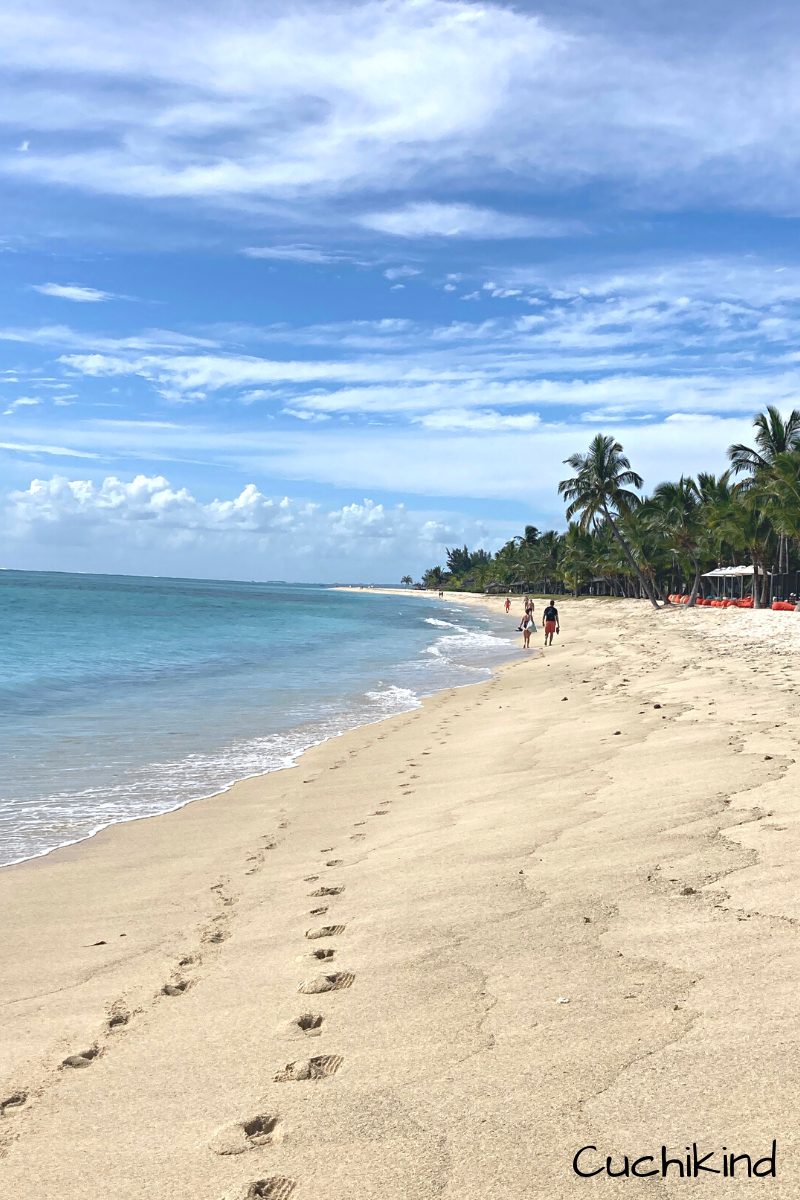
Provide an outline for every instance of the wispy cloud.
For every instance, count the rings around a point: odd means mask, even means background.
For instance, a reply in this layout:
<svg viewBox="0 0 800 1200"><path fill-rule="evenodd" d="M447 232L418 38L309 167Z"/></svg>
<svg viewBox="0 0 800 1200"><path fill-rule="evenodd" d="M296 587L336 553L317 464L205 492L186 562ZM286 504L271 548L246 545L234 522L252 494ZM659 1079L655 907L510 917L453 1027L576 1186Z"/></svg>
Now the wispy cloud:
<svg viewBox="0 0 800 1200"><path fill-rule="evenodd" d="M360 217L360 222L365 228L405 238L435 237L484 239L543 238L556 238L585 232L585 228L579 222L511 214L461 203L417 202L397 209L367 213Z"/></svg>
<svg viewBox="0 0 800 1200"><path fill-rule="evenodd" d="M315 265L326 265L337 264L343 261L343 256L321 250L312 246L304 245L277 245L275 246L260 246L246 248L242 252L246 257L284 262L294 262Z"/></svg>
<svg viewBox="0 0 800 1200"><path fill-rule="evenodd" d="M40 399L32 397L23 396L11 402L1 415L7 416L11 415L22 408L36 407L42 403Z"/></svg>
<svg viewBox="0 0 800 1200"><path fill-rule="evenodd" d="M120 298L109 292L90 287L70 284L66 285L54 283L46 283L38 285L31 285L32 289L46 296L78 303L98 303Z"/></svg>
<svg viewBox="0 0 800 1200"><path fill-rule="evenodd" d="M405 265L401 266L388 268L383 273L386 278L393 282L398 280L411 278L421 274L420 269Z"/></svg>
<svg viewBox="0 0 800 1200"><path fill-rule="evenodd" d="M309 214L318 198L402 192L416 202L423 177L434 195L463 196L465 188L503 190L509 179L534 191L582 187L589 179L617 186L622 208L634 202L659 207L704 198L725 207L796 213L799 158L795 133L800 103L795 85L796 20L790 5L755 29L747 9L733 1L722 40L715 22L693 19L691 36L670 36L657 22L623 20L613 8L601 32L586 21L581 6L551 16L490 1L479 6L464 0L422 0L406 5L373 0L355 6L342 0L314 8L241 5L233 12L177 6L167 16L146 2L147 20L129 8L84 7L77 17L44 0L32 22L22 0L9 0L3 45L10 92L4 110L25 113L28 149L0 158L3 171L41 184L54 183L92 193L225 201L272 198L293 205L300 197Z"/></svg>

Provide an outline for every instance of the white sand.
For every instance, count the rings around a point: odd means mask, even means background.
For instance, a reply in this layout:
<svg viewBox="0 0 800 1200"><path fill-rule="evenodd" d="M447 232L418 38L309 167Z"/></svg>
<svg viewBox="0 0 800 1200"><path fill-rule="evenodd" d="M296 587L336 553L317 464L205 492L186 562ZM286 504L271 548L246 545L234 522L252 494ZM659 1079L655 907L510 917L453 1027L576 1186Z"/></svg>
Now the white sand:
<svg viewBox="0 0 800 1200"><path fill-rule="evenodd" d="M0 1194L19 1200L146 1200L264 1196L302 1200L492 1200L633 1195L633 1181L577 1179L571 1157L585 1143L617 1155L699 1144L762 1155L778 1140L778 1179L764 1182L706 1176L709 1189L722 1198L764 1189L780 1199L800 1196L798 870L800 834L797 752L798 617L700 609L658 613L631 602L559 601L563 631L553 650L504 669L493 681L435 696L420 710L346 735L308 753L295 769L245 783L176 813L111 829L82 845L0 872L4 933L0 948L0 1102L25 1094L0 1117ZM300 993L303 982L342 972L338 990ZM261 1116L279 1122L273 1131L248 1137L241 1125ZM685 1181L650 1181L662 1196L686 1196ZM324 1020L311 1037L291 1022L305 1013ZM59 1066L65 1058L97 1048L86 1066ZM338 932L310 940L305 934L330 925ZM184 983L184 993L163 995L164 984ZM335 950L330 962L310 957L325 947Z"/></svg>

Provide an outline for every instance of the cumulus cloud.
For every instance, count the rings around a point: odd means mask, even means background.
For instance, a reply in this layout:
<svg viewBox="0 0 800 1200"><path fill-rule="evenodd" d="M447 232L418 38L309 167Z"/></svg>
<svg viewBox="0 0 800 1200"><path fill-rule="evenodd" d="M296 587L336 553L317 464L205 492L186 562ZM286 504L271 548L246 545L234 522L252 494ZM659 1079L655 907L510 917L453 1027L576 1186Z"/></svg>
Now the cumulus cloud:
<svg viewBox="0 0 800 1200"><path fill-rule="evenodd" d="M78 303L99 303L118 298L112 293L90 287L70 284L66 285L54 283L47 283L39 285L31 285L33 290L43 295Z"/></svg>
<svg viewBox="0 0 800 1200"><path fill-rule="evenodd" d="M78 547L122 545L133 558L141 551L173 553L191 550L207 555L246 554L249 574L253 572L254 554L266 556L264 562L295 565L307 578L320 579L320 563L329 571L334 563L340 571L354 566L395 571L395 560L420 568L442 557L446 543L469 538L471 544L483 544L490 535L490 526L463 515L410 510L403 505L389 506L367 498L328 509L304 500L268 497L252 482L230 499L200 500L185 487L174 487L166 477L141 475L126 480L114 475L96 480L58 476L32 480L28 487L11 492L4 517L6 532L11 539L23 537L26 543ZM492 542L499 544L503 536L495 534Z"/></svg>

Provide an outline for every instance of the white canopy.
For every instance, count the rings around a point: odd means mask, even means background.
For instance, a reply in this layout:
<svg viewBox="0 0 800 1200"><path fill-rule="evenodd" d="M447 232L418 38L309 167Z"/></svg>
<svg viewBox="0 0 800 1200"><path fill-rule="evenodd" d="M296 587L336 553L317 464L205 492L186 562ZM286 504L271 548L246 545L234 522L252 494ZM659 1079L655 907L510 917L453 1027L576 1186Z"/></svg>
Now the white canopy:
<svg viewBox="0 0 800 1200"><path fill-rule="evenodd" d="M703 578L728 578L735 577L752 576L755 569L751 566L741 566L721 567L703 574Z"/></svg>

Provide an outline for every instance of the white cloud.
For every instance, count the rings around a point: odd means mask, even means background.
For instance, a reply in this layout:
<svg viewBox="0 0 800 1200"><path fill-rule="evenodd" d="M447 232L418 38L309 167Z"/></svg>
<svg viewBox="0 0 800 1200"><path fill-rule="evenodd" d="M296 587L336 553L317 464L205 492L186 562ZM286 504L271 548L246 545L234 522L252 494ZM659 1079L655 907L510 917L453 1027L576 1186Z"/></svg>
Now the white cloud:
<svg viewBox="0 0 800 1200"><path fill-rule="evenodd" d="M41 404L40 400L36 398L24 396L17 399L10 403L4 411L2 415L7 416L12 414L21 408L35 407Z"/></svg>
<svg viewBox="0 0 800 1200"><path fill-rule="evenodd" d="M24 0L8 0L1 34L9 87L0 109L0 121L50 135L6 154L1 168L19 177L97 192L150 197L317 199L321 194L416 191L421 177L439 194L463 195L467 183L559 187L598 179L613 180L627 201L668 205L682 198L795 213L800 152L795 135L800 104L795 61L796 27L791 6L780 6L758 27L734 0L723 38L702 4L688 28L668 29L638 6L636 20L622 20L614 10L601 25L588 23L583 6L560 6L555 17L491 2L478 5L462 0L416 0L408 5L369 0L357 5L338 0L316 7L241 4L232 12L179 4L167 14L151 0L138 7L85 5L76 12L39 0L33 18Z"/></svg>
<svg viewBox="0 0 800 1200"><path fill-rule="evenodd" d="M305 360L279 360L250 357L203 355L161 356L151 355L134 358L102 354L62 356L59 361L81 374L94 377L104 377L120 375L138 375L150 380L170 394L190 394L198 389L217 390L280 382L302 384L326 380L359 381L366 382L387 379L398 379L410 382L436 378L458 378L459 371L437 370L422 365L414 366L385 360L335 361Z"/></svg>
<svg viewBox="0 0 800 1200"><path fill-rule="evenodd" d="M515 215L461 203L416 202L398 209L366 213L359 219L364 228L407 238L432 237L453 237L483 239L550 238L566 236L584 230L578 223L552 219Z"/></svg>
<svg viewBox="0 0 800 1200"><path fill-rule="evenodd" d="M482 410L476 411L455 408L449 410L424 414L418 420L420 425L430 430L451 431L529 431L536 428L542 422L539 413L505 414L492 410Z"/></svg>
<svg viewBox="0 0 800 1200"><path fill-rule="evenodd" d="M313 265L327 265L340 263L344 256L333 254L308 245L283 245L273 246L249 247L241 252L249 258L303 263Z"/></svg>
<svg viewBox="0 0 800 1200"><path fill-rule="evenodd" d="M420 269L405 265L386 269L383 273L388 280L393 281L405 278L410 278L421 274Z"/></svg>
<svg viewBox="0 0 800 1200"><path fill-rule="evenodd" d="M108 301L117 298L111 293L90 287L75 285L63 285L55 283L46 283L39 285L31 285L33 290L47 296L79 303L96 303Z"/></svg>
<svg viewBox="0 0 800 1200"><path fill-rule="evenodd" d="M0 450L31 455L44 455L48 456L84 459L98 459L100 455L87 451L83 451L67 446L50 445L28 440L19 442L0 441Z"/></svg>
<svg viewBox="0 0 800 1200"><path fill-rule="evenodd" d="M0 327L0 340L30 345L111 351L184 350L188 348L215 348L219 343L212 339L183 334L168 330L147 329L136 335L116 337L109 337L99 334L79 331L65 325L45 325L37 327Z"/></svg>
<svg viewBox="0 0 800 1200"><path fill-rule="evenodd" d="M3 529L9 544L64 546L79 562L98 549L106 562L122 547L130 565L137 566L141 556L165 555L166 564L186 561L185 555L201 555L199 561L238 562L240 575L242 555L248 555L248 573L270 574L277 564L310 579L367 573L369 578L394 578L399 566L419 570L443 557L445 544L464 540L483 545L494 525L455 513L410 510L403 505L386 505L367 498L328 509L304 500L266 496L255 484L246 484L232 499L201 500L184 487L174 487L165 476L139 475L127 480L112 475L93 480L58 476L37 480L9 494ZM495 535L492 542L499 544L505 537Z"/></svg>

